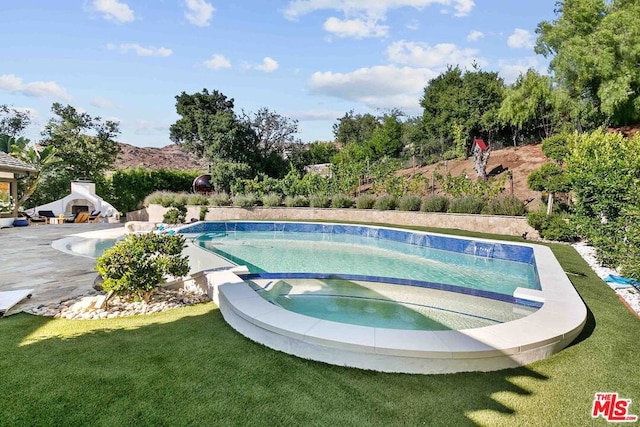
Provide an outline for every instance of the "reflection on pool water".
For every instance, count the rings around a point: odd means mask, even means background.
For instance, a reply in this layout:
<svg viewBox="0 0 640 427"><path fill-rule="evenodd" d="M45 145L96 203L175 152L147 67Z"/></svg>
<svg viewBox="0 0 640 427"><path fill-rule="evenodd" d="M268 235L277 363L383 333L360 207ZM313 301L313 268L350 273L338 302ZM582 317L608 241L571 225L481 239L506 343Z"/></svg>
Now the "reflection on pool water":
<svg viewBox="0 0 640 427"><path fill-rule="evenodd" d="M105 250L115 245L118 239L114 238L82 238L80 239L71 239L66 245L66 250L79 255L87 256L93 258L97 258L101 256Z"/></svg>
<svg viewBox="0 0 640 427"><path fill-rule="evenodd" d="M493 292L511 296L517 287L539 289L534 264L443 250L401 242L354 235L292 232L232 231L228 232L205 233L195 241L199 246L240 265L246 265L250 272L296 272L338 274L351 274L425 281Z"/></svg>
<svg viewBox="0 0 640 427"><path fill-rule="evenodd" d="M355 280L299 278L275 279L263 279L258 277L247 281L252 288L264 299L286 310L321 319L350 324L380 328L415 330L456 330L489 326L521 318L534 312L538 309L497 300L485 299L479 305L477 297L421 287Z"/></svg>

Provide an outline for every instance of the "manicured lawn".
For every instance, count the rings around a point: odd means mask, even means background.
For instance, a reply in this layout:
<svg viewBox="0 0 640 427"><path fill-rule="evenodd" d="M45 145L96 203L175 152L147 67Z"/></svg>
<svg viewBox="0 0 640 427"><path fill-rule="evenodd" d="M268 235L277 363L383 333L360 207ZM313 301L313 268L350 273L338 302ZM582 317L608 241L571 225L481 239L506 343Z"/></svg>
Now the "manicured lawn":
<svg viewBox="0 0 640 427"><path fill-rule="evenodd" d="M570 246L550 245L589 308L590 317L586 329L573 345L549 359L520 368L495 372L424 376L380 373L332 366L283 354L253 343L230 328L212 303L149 316L99 321L75 321L55 320L22 314L0 319L0 425L114 426L119 425L233 425L360 426L381 425L501 425L578 426L606 424L603 419L591 420L590 412L595 391L612 391L632 400L631 413L640 415L640 320L633 316Z"/></svg>

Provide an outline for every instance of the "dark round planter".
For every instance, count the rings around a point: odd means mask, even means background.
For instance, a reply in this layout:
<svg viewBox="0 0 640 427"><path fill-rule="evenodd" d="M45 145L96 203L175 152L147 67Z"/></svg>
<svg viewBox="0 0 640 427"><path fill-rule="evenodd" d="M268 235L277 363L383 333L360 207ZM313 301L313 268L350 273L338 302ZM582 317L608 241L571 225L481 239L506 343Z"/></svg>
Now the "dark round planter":
<svg viewBox="0 0 640 427"><path fill-rule="evenodd" d="M24 218L14 219L13 225L16 227L19 227L28 226L29 224L28 220Z"/></svg>

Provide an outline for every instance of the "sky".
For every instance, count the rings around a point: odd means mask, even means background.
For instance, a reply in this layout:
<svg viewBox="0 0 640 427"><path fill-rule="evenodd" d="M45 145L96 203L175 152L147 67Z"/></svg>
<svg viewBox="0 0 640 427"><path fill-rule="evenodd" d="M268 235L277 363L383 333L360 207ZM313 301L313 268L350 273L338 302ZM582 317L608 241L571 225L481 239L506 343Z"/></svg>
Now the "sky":
<svg viewBox="0 0 640 427"><path fill-rule="evenodd" d="M175 110L176 95L215 89L235 101L235 111L251 113L263 107L298 121L300 141L333 140L332 125L347 112L380 114L398 108L410 116L421 115L420 99L429 81L456 63L467 70L475 63L487 71L497 71L509 84L530 67L546 74L549 60L533 52L538 22L554 20L554 0L93 0L0 0L0 102L29 113L33 122L25 135L34 141L41 140L40 133L50 118L53 102L72 105L81 112L120 122L119 141L142 147L160 147L170 144L169 128L179 117Z"/></svg>

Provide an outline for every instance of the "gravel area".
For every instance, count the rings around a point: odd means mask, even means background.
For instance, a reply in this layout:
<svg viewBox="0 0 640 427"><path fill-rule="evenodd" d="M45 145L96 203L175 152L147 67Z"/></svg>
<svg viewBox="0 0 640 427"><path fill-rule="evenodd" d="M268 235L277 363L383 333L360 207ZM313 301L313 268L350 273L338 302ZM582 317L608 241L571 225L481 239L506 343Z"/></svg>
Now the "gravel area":
<svg viewBox="0 0 640 427"><path fill-rule="evenodd" d="M597 275L604 280L609 274L620 275L620 273L613 269L602 266L598 261L596 257L596 252L594 248L583 242L579 242L572 245L576 250L590 266ZM640 315L640 293L635 288L612 283L604 282L609 286L622 298L626 301L629 307L636 312L636 314Z"/></svg>

